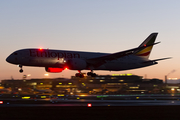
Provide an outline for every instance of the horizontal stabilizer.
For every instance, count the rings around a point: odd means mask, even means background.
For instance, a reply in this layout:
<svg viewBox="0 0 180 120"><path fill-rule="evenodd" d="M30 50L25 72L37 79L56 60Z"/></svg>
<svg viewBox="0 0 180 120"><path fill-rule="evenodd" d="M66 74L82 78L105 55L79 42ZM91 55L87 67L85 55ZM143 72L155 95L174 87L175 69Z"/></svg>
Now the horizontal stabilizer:
<svg viewBox="0 0 180 120"><path fill-rule="evenodd" d="M168 58L163 58L159 59L151 60L143 62L144 63L154 62L162 60L171 59L173 57L166 57Z"/></svg>

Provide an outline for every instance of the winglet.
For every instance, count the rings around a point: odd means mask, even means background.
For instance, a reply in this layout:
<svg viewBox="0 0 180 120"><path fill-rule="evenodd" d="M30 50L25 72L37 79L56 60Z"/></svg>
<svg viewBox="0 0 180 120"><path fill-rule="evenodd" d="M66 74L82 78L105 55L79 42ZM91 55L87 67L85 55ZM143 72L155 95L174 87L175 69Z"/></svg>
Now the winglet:
<svg viewBox="0 0 180 120"><path fill-rule="evenodd" d="M143 42L144 43L140 43L142 44L138 47L141 47L153 44L153 45L139 50L135 52L135 56L136 55L143 58L148 59L154 44L157 44L161 42L154 43L158 34L159 33L153 33L149 35Z"/></svg>

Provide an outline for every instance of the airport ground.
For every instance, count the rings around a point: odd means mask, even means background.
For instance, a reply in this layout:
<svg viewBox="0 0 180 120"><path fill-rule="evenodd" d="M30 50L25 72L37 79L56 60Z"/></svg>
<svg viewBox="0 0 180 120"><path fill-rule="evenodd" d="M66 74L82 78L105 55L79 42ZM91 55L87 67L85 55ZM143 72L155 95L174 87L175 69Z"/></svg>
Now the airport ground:
<svg viewBox="0 0 180 120"><path fill-rule="evenodd" d="M118 75L120 76L100 76L94 79L90 78L81 80L73 78L73 80L55 79L23 80L4 80L2 83L3 88L0 95L0 120L19 119L17 120L32 119L30 120L39 119L51 119L72 120L77 119L81 120L85 119L94 120L141 120L139 119L146 120L164 119L167 120L179 120L180 99L179 84L171 86L168 84L163 84L161 80L145 80L140 77L136 76ZM102 91L98 92L96 91L96 94L89 92L89 88L92 88L93 90L104 90L105 87L107 90L103 92ZM123 92L109 92L113 88L124 90ZM61 90L60 88L68 89L70 91L64 92L55 92L55 90ZM77 89L82 91L80 93L76 92L71 92ZM33 89L35 88L45 88L43 89ZM50 88L53 89L49 92ZM26 88L30 88L32 89L24 89ZM48 87L49 89L44 89ZM29 90L32 92L27 92Z"/></svg>
<svg viewBox="0 0 180 120"><path fill-rule="evenodd" d="M179 120L180 118L179 112L180 108L180 104L179 97L180 99L180 94L150 94L118 95L87 95L79 96L81 95L66 96L36 95L29 96L25 95L17 95L11 94L13 95L0 95L0 116L1 120L18 119L18 120L31 119L55 119L68 120L77 119L81 120L85 119L86 120L110 120L108 119L115 120L155 120ZM91 106L88 107L89 103Z"/></svg>
<svg viewBox="0 0 180 120"><path fill-rule="evenodd" d="M67 107L52 106L50 107L44 106L38 107L40 106L36 107L0 107L1 108L0 112L0 116L1 120L12 120L10 119L17 120L28 120L26 119L34 120L38 119L39 120L43 119L44 120L50 119L63 120L76 120L74 119L83 120L179 120L180 116L179 115L179 110L180 106L124 106L118 107L120 106L112 107L106 107L102 106L98 107L90 107L92 108L82 106L74 107L71 106Z"/></svg>

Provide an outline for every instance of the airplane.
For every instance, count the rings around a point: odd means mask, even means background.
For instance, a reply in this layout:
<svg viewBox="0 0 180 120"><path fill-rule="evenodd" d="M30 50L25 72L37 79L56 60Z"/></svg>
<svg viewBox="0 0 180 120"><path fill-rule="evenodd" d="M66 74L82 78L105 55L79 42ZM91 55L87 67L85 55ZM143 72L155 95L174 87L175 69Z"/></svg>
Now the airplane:
<svg viewBox="0 0 180 120"><path fill-rule="evenodd" d="M168 59L171 57L152 60L148 59L154 45L160 43L160 42L155 43L156 38L158 34L159 33L151 33L138 47L131 49L123 51L110 54L110 53L87 52L81 51L79 51L58 50L37 48L23 49L18 50L9 55L6 59L6 61L12 64L19 65L20 69L19 72L22 73L23 71L22 67L25 66L44 67L47 72L56 73L62 72L62 71L66 69L73 70L78 70L78 73L75 74L76 77L81 77L82 79L85 75L80 71L85 70L91 70L86 75L94 77L98 75L92 71L96 70L100 70L117 71L127 70L140 68L149 66L154 65L158 63L157 61Z"/></svg>

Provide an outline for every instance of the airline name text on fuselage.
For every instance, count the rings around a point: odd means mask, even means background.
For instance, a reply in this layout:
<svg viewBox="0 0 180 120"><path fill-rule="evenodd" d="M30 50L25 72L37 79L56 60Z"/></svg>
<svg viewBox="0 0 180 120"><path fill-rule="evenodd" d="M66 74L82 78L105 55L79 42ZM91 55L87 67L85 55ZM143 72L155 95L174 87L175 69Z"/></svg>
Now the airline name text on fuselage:
<svg viewBox="0 0 180 120"><path fill-rule="evenodd" d="M59 58L80 58L80 54L76 53L66 52L62 52L47 50L34 50L30 49L29 52L30 52L30 56L33 57L42 57L53 58L57 58L59 61Z"/></svg>

